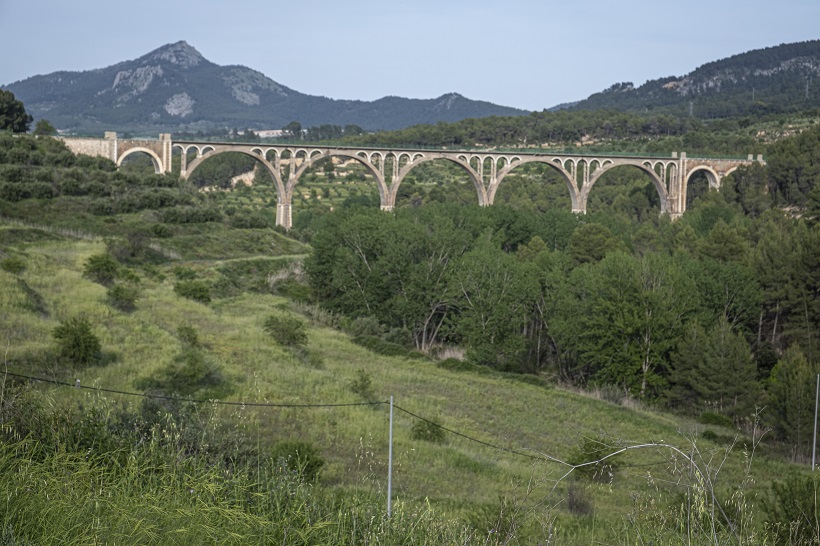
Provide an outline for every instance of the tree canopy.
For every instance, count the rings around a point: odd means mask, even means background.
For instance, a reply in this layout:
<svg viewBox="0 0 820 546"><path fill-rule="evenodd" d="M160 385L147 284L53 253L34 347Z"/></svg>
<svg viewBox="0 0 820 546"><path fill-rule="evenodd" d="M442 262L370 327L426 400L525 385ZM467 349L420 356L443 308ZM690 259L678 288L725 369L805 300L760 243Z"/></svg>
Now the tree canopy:
<svg viewBox="0 0 820 546"><path fill-rule="evenodd" d="M16 99L13 93L6 90L0 89L0 131L10 131L14 133L24 133L28 131L30 124L33 120L33 117L27 113L22 102Z"/></svg>

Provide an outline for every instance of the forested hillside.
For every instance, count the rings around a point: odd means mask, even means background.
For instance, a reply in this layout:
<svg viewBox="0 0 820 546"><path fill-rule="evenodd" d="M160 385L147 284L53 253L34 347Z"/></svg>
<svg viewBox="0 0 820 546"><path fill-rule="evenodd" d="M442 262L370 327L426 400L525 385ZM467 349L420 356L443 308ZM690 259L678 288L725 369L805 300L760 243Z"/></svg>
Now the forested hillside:
<svg viewBox="0 0 820 546"><path fill-rule="evenodd" d="M820 75L820 40L786 44L747 52L705 64L685 76L680 77L672 76L649 81L636 87L632 82L617 83L604 91L572 105L572 110L593 110L606 108L629 112L646 112L667 113L692 117L703 120L758 115L762 113L782 113L802 111L820 106L820 85L817 80Z"/></svg>

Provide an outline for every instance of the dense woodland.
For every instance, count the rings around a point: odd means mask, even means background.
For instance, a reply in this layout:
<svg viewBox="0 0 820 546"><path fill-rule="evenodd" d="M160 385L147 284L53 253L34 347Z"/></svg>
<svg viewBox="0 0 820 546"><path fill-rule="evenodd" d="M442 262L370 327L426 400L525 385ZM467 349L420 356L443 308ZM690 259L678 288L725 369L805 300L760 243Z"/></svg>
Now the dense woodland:
<svg viewBox="0 0 820 546"><path fill-rule="evenodd" d="M547 170L525 170L509 178L494 207L476 207L473 190L447 165L428 166L407 179L394 213L380 212L374 185L358 170L327 163L304 176L306 186L297 197L293 237L310 246L303 263L305 275L278 286L279 295L315 305L341 319L336 323L374 351L416 352L443 360L452 370L474 366L522 375L536 383L606 391L611 399L635 399L649 407L723 423L745 433L762 424L771 429L772 449L785 459L804 461L811 455L814 379L820 368L820 130L812 123L770 143L753 137L745 120L709 127L685 118L636 116L609 112L558 112L409 129L404 132L362 136L356 141L428 145L505 145L524 142L570 144L585 137L622 142L622 147L656 151L688 144L687 150L704 150L718 142L722 152L766 153L766 164L743 168L725 180L719 192L693 189L686 214L676 222L659 215L658 199L651 181L628 169L616 171L592 191L590 214L572 215L560 184ZM297 255L306 247L274 230L275 191L258 173L253 186L230 188L230 178L253 167L248 158L228 155L205 163L190 181L147 173L138 162L118 170L109 161L70 154L57 139L0 133L0 215L8 221L48 223L68 229L108 234L110 263L88 261L85 272L93 278L107 268L140 267L146 276L175 259L201 259L186 237L215 237L229 227L246 256L260 255L275 244ZM142 382L142 389L171 396L220 394L219 383L199 359L195 332L187 354L175 362L184 367ZM197 279L177 270L179 295L204 302L246 291L271 292L271 286L236 277ZM126 309L136 304L138 287L125 276L111 300ZM2 433L7 440L42 430L16 413L16 423ZM5 272L23 271L26 265L18 253L0 246L0 259ZM429 540L456 540L461 530L424 527ZM123 418L120 431L137 426ZM4 405L6 416L21 409ZM59 439L40 436L43 445ZM276 487L292 487L283 477ZM274 322L271 331L288 329Z"/></svg>

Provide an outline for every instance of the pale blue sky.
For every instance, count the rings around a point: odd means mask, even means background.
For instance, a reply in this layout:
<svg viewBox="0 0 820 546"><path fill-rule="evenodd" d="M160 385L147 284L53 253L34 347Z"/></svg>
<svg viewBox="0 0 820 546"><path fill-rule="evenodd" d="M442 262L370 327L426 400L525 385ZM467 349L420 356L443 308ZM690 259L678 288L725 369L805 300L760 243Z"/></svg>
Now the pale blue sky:
<svg viewBox="0 0 820 546"><path fill-rule="evenodd" d="M608 0L440 0L364 1L150 0L123 2L96 0L0 0L0 30L3 52L0 56L0 85L60 70L90 70L139 57L165 44L185 40L211 61L221 65L238 64L256 69L281 84L304 93L340 99L372 100L389 95L430 99L452 91L474 99L536 111L565 102L581 99L616 82L631 81L638 85L654 78L683 75L703 64L749 50L820 38L820 1L697 0L666 2L655 0L612 1Z"/></svg>

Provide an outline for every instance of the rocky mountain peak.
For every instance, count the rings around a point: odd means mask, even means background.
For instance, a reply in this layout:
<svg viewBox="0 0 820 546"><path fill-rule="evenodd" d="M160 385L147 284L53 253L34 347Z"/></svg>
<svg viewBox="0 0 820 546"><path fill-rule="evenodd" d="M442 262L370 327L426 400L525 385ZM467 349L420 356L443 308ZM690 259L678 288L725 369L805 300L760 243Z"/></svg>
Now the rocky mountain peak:
<svg viewBox="0 0 820 546"><path fill-rule="evenodd" d="M140 59L141 64L168 63L175 65L181 68L190 68L207 61L196 49L183 40L178 42L160 47Z"/></svg>

